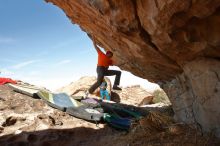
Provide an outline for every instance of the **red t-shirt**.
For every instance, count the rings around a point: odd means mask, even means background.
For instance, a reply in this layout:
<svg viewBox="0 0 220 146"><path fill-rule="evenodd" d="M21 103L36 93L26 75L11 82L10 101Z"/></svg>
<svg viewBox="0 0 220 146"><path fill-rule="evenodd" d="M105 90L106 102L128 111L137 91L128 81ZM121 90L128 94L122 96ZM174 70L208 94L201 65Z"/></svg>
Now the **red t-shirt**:
<svg viewBox="0 0 220 146"><path fill-rule="evenodd" d="M107 54L105 54L100 50L98 50L98 62L97 66L101 66L108 67L113 64L113 61L109 58L105 55Z"/></svg>

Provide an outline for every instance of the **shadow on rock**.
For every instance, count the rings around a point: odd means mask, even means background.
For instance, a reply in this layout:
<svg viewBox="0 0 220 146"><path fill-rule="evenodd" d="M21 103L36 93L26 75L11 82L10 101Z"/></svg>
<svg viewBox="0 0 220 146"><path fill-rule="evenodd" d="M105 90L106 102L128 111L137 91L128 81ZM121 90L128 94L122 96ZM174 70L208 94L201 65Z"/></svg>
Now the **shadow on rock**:
<svg viewBox="0 0 220 146"><path fill-rule="evenodd" d="M105 137L105 141L111 141L110 137L106 137L106 135L113 135L113 133L118 132L108 127L105 127L101 129L95 129L83 127L76 127L78 128L70 129L49 129L40 131L26 132L21 132L20 134L14 135L13 134L0 137L0 145L5 146L30 146L28 145L35 146L51 146L49 145L58 146L70 146L89 145L105 145L105 143L101 143L103 142L99 140Z"/></svg>
<svg viewBox="0 0 220 146"><path fill-rule="evenodd" d="M112 91L111 94L111 100L117 103L120 103L121 101L120 97L118 93Z"/></svg>

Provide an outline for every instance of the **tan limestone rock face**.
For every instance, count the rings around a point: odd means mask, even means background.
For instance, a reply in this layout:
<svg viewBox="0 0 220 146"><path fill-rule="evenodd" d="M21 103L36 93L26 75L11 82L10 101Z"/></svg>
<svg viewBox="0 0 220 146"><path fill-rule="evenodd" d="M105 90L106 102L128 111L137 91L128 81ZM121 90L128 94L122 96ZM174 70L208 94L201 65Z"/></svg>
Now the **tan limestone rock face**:
<svg viewBox="0 0 220 146"><path fill-rule="evenodd" d="M65 0L47 0L63 9L66 14L71 20L72 22L77 24L87 33L94 36L97 40L99 45L107 50L111 50L114 54L114 58L118 64L125 64L120 67L126 70L128 70L139 76L146 78L152 81L156 81L170 79L176 74L181 72L182 70L176 62L172 60L168 57L160 52L156 46L151 41L151 37L144 29L141 25L137 11L136 5L134 1L128 0L113 0L109 1L105 0L73 0L69 1ZM164 74L160 74L163 70Z"/></svg>
<svg viewBox="0 0 220 146"><path fill-rule="evenodd" d="M219 111L216 105L211 106L212 102L218 101L216 97L220 95L217 91L219 79L215 77L213 70L217 70L217 66L213 64L219 64L220 52L220 0L45 0L61 8L73 23L79 25L83 31L95 37L99 45L105 49L113 51L115 59L118 65L123 64L119 67L125 70L129 71L138 76L147 79L152 82L159 82L166 83L164 88L171 99L176 115L177 119L190 123L199 123L204 131L210 131L214 129L219 133L218 127L220 126L219 115ZM190 73L197 73L202 75L195 78ZM212 118L212 123L207 121ZM206 66L206 69L201 66Z"/></svg>
<svg viewBox="0 0 220 146"><path fill-rule="evenodd" d="M69 84L69 85L63 87L57 90L59 91L56 92L64 92L68 94L68 95L77 96L84 96L86 91L97 81L97 78L94 76L84 76L86 77L82 77L78 80ZM111 92L108 93L111 94L112 87L111 82L109 78L105 77L105 81L107 82L107 90ZM95 94L99 95L98 92L99 92L99 88L95 90L94 93Z"/></svg>
<svg viewBox="0 0 220 146"><path fill-rule="evenodd" d="M105 79L107 83L107 90L111 92L109 92L112 101L119 102L125 104L138 106L142 105L151 104L153 99L153 97L151 93L144 89L139 85L135 85L130 87L122 88L122 91L118 91L114 90L112 92L111 81L108 79L110 78L105 77ZM88 90L95 81L96 83L97 78L94 76L85 76L74 82L70 83L70 84L59 89L58 88L58 92L64 92L68 94L68 95L77 96L82 96L84 95L86 90ZM100 96L99 91L100 93L99 87L94 93L95 96ZM93 97L93 95L89 95L89 97Z"/></svg>
<svg viewBox="0 0 220 146"><path fill-rule="evenodd" d="M114 91L117 92L120 98L120 102L122 103L138 106L151 104L153 103L152 101L154 97L153 97L151 93L150 93L146 90L142 88L142 87L138 85L133 85L135 86L125 87L127 88L122 88L122 91ZM114 97L113 98L114 100Z"/></svg>
<svg viewBox="0 0 220 146"><path fill-rule="evenodd" d="M173 108L175 112L175 116L178 121L183 121L187 123L194 124L198 124L202 131L213 132L219 136L220 130L220 117L219 119L220 111L219 107L220 103L220 61L213 59L207 59L204 58L193 61L191 64L186 65L184 68L184 73L180 75L175 79L171 82L164 85L164 90L165 89L173 105Z"/></svg>

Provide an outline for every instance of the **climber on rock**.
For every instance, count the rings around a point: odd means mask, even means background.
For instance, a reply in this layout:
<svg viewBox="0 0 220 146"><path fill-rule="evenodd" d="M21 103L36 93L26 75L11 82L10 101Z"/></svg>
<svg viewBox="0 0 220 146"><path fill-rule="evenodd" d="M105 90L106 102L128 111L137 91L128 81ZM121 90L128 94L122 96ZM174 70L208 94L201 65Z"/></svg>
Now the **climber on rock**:
<svg viewBox="0 0 220 146"><path fill-rule="evenodd" d="M98 46L96 44L96 40L92 36L94 46L98 54L98 62L96 72L97 70L97 81L90 87L88 91L86 91L85 97L89 96L88 95L88 94L92 94L102 83L104 76L111 76L116 75L116 76L113 87L114 90L121 90L121 88L117 86L120 84L121 71L115 70L109 70L109 66L112 65L113 65L113 59L112 61L113 53L111 51L107 51L106 54L102 52Z"/></svg>

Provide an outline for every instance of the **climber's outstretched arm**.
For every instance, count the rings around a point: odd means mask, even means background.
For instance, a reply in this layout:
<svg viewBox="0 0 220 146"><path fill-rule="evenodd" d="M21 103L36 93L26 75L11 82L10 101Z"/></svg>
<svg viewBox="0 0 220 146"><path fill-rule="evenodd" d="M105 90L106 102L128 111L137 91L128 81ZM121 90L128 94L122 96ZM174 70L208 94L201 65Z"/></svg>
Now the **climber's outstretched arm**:
<svg viewBox="0 0 220 146"><path fill-rule="evenodd" d="M94 46L97 52L101 52L100 48L97 46L96 41L94 37L92 37L93 43Z"/></svg>

